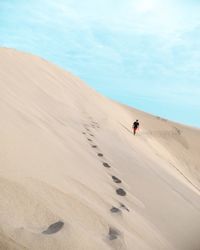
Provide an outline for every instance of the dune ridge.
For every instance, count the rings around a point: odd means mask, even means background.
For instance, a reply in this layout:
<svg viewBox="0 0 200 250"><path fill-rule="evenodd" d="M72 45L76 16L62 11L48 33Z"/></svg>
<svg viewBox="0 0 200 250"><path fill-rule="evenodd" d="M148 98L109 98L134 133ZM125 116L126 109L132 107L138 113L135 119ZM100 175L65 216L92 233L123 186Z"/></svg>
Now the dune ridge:
<svg viewBox="0 0 200 250"><path fill-rule="evenodd" d="M37 249L100 250L104 249L127 250L200 250L200 244L200 157L199 152L200 130L163 119L112 101L95 92L77 77L38 57L12 49L0 48L0 112L1 116L0 129L1 140L0 153L0 249L5 250ZM142 124L137 135L133 136L131 129L132 122L137 118Z"/></svg>

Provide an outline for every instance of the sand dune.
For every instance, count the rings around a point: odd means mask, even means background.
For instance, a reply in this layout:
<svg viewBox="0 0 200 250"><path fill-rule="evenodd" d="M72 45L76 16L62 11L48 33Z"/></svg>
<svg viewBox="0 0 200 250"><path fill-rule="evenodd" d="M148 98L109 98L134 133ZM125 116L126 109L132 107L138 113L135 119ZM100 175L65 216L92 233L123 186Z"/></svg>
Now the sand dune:
<svg viewBox="0 0 200 250"><path fill-rule="evenodd" d="M1 48L0 53L0 139L0 249L27 249L42 250L46 249L81 250L104 250L108 249L125 250L200 250L200 157L199 153L200 139L200 130L171 122L119 104L105 98L91 89L78 78L37 57L10 49ZM138 134L134 137L131 130L131 124L136 118L140 120L141 126Z"/></svg>

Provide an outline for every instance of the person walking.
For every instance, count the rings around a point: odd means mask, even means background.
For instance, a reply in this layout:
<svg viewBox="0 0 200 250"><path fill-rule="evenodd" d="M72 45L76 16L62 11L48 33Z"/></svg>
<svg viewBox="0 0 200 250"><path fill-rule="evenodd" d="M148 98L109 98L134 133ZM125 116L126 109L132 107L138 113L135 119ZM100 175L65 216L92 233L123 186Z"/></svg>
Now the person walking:
<svg viewBox="0 0 200 250"><path fill-rule="evenodd" d="M139 127L139 121L137 119L133 124L132 126L133 130L133 134L135 135L137 130Z"/></svg>

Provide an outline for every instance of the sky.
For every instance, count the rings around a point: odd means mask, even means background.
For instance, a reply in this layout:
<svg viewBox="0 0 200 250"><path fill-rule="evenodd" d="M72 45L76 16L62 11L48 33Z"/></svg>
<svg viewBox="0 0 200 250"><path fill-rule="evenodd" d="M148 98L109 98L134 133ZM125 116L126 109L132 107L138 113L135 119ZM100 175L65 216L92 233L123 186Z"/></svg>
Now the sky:
<svg viewBox="0 0 200 250"><path fill-rule="evenodd" d="M0 46L13 48L38 55L56 64L78 76L98 91L110 98L153 114L172 120L200 128L200 13L200 0L194 0L83 0L0 0Z"/></svg>

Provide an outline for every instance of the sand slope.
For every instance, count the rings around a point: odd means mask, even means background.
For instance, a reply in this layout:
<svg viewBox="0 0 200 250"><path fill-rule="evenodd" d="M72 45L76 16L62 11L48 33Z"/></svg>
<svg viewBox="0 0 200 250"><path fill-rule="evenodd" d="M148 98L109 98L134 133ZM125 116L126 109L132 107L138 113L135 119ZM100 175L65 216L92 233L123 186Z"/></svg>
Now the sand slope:
<svg viewBox="0 0 200 250"><path fill-rule="evenodd" d="M122 250L200 250L200 182L200 157L199 153L200 139L200 130L173 123L128 107L113 102L96 93L76 77L37 57L12 50L1 48L0 53L0 140L0 249L27 249L42 250L46 249L81 250L105 250L109 249ZM137 117L141 123L139 134L134 137L131 132L131 124Z"/></svg>

